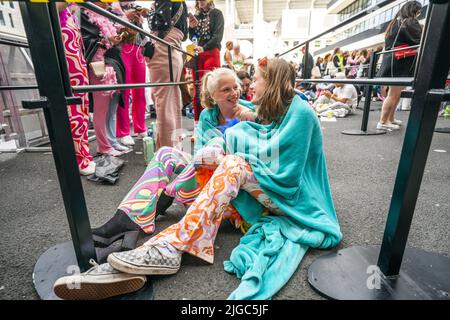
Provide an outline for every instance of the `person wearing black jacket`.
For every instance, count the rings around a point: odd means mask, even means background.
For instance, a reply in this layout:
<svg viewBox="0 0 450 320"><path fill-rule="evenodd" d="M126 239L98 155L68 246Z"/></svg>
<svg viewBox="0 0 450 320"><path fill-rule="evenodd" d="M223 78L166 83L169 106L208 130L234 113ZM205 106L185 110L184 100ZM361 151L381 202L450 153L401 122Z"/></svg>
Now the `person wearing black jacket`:
<svg viewBox="0 0 450 320"><path fill-rule="evenodd" d="M197 52L199 57L198 62L199 75L198 76L199 80L203 79L203 75L212 70L221 66L220 55L221 46L224 30L224 17L222 13L219 9L215 8L213 0L197 0L195 5L196 11L196 15L189 15L189 36L192 42L197 44ZM194 89L194 117L197 122L200 114L197 111L197 93ZM193 77L196 81L195 73L193 71ZM200 105L200 111L203 109Z"/></svg>
<svg viewBox="0 0 450 320"><path fill-rule="evenodd" d="M419 44L422 32L422 28L417 18L420 14L422 7L421 3L417 1L407 1L401 8L388 26L385 33L385 49L388 50L401 46L411 46ZM412 77L414 73L414 67L417 54L410 50L405 50L402 57L402 52L384 54L378 77ZM377 125L377 129L390 131L400 129L401 121L395 119L395 109L399 102L401 91L406 87L394 86L389 86L387 96L383 103L380 119Z"/></svg>
<svg viewBox="0 0 450 320"><path fill-rule="evenodd" d="M152 87L152 98L156 113L157 130L156 139L156 145L157 149L163 146L173 147L178 139L181 127L181 115L182 103L180 86L171 86ZM188 35L187 20L187 7L185 1L156 0L154 3L154 9L149 19L149 24L152 34L177 47L181 47L181 42L186 40ZM166 83L171 82L169 69L168 50L168 46L158 41L154 41L155 48L153 57L146 58L151 80L154 83ZM171 49L172 59L173 82L179 82L181 78L183 69L183 60L181 52Z"/></svg>
<svg viewBox="0 0 450 320"><path fill-rule="evenodd" d="M308 53L308 57L306 57L305 52L305 47L301 47L301 51L303 55L302 61L299 67L299 71L301 79L306 79L311 77L311 73L314 66L314 61L313 57L309 51Z"/></svg>

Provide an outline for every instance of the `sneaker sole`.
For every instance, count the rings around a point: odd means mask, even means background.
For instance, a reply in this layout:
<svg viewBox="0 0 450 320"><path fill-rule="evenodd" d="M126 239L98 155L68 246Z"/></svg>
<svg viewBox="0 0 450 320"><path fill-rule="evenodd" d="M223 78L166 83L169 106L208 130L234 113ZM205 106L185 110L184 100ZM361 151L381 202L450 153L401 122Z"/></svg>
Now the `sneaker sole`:
<svg viewBox="0 0 450 320"><path fill-rule="evenodd" d="M143 287L146 281L138 278L133 278L129 279L126 279L112 283L81 283L79 288L69 289L66 283L55 284L54 289L54 293L60 298L64 300L97 300L104 299L137 291Z"/></svg>
<svg viewBox="0 0 450 320"><path fill-rule="evenodd" d="M176 268L157 266L141 267L125 263L125 262L117 258L113 255L109 255L107 259L108 263L115 269L122 272L130 274L143 275L169 275L177 273L181 267Z"/></svg>

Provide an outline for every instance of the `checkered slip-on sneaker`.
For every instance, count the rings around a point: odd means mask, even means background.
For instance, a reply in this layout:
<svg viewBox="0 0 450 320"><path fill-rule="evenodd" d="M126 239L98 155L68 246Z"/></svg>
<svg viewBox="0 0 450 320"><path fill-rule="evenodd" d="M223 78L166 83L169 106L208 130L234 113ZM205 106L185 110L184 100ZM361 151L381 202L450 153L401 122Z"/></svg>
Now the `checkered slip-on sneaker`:
<svg viewBox="0 0 450 320"><path fill-rule="evenodd" d="M82 274L73 275L60 278L56 281L53 288L56 295L60 298L66 300L95 300L104 299L115 296L130 293L138 290L142 288L146 282L146 277L130 274L125 274L114 269L107 263L99 265L91 259L90 263L95 266Z"/></svg>
<svg viewBox="0 0 450 320"><path fill-rule="evenodd" d="M182 254L169 244L165 243L158 243L144 247L129 251L112 253L108 257L108 262L113 268L126 273L142 275L168 275L177 273L180 267Z"/></svg>

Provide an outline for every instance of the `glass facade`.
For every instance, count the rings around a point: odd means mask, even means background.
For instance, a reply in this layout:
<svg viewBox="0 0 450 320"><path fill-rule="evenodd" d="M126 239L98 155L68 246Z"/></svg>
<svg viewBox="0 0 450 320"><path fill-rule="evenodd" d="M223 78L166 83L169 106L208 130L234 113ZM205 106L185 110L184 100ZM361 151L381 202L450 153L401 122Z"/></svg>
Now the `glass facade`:
<svg viewBox="0 0 450 320"><path fill-rule="evenodd" d="M339 22L343 21L360 12L366 9L372 5L372 0L357 0L348 6L338 13L338 20Z"/></svg>

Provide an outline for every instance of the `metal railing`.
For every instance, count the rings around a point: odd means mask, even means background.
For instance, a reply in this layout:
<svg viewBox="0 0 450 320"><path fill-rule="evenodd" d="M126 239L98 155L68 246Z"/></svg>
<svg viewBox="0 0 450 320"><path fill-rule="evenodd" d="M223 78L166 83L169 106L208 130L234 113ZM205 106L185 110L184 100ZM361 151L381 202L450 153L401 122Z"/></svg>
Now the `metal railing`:
<svg viewBox="0 0 450 320"><path fill-rule="evenodd" d="M309 47L309 43L326 35L347 25L352 22L372 13L374 9L378 9L396 1L397 0L386 0L370 7L351 17L345 20L333 27L310 38L283 52L275 55L278 57L282 56L301 47L305 46L305 56L308 57ZM309 78L311 74L307 74L304 78Z"/></svg>
<svg viewBox="0 0 450 320"><path fill-rule="evenodd" d="M91 3L80 3L79 5L100 15L104 16L117 23L133 30L155 41L162 43L168 47L168 63L170 82L162 83L141 83L127 84L105 85L87 85L70 87L70 82L66 81L65 84L68 95L70 96L74 93L83 93L113 90L118 90L144 88L167 86L176 86L186 84L194 84L196 87L196 92L200 92L200 81L174 81L172 60L171 58L173 49L185 55L195 59L195 69L196 79L198 79L198 56L190 53L177 46L174 45L133 24L128 21L124 20L110 12ZM39 89L38 85L18 85L14 86L0 86L0 92L4 91L27 90L34 90ZM0 44L11 45L29 48L28 42L21 42L5 39L1 39ZM55 38L57 49L60 56L64 56L64 47L61 39ZM69 79L66 62L60 61L65 78ZM58 19L54 17L52 20L52 24L55 30L60 30ZM200 98L198 94L193 98L197 99L197 112L200 113ZM27 151L32 149L28 148L24 148ZM44 148L41 150L45 151L48 150ZM35 147L32 151L36 151Z"/></svg>
<svg viewBox="0 0 450 320"><path fill-rule="evenodd" d="M153 87L185 84L193 81L162 83L145 83L106 85L71 86L59 21L59 16L55 3L39 3L21 2L20 6L36 76L39 92L42 98L35 101L23 101L23 106L30 109L43 108L50 138L52 151L59 180L75 252L76 259L81 270L86 270L90 267L89 260L92 258L96 259L96 253L92 237L89 219L79 172L75 156L75 151L71 135L66 105L80 103L73 97L73 93L102 91L118 89ZM168 46L170 52L174 50L198 60L198 56L190 54L178 47L171 44L91 3L85 3L80 5L150 38ZM31 88L23 86L19 88L0 88L2 90L19 89L23 90ZM173 67L169 60L168 66L173 81ZM198 82L194 82L197 87Z"/></svg>

